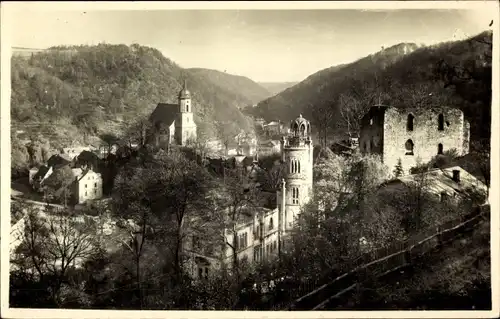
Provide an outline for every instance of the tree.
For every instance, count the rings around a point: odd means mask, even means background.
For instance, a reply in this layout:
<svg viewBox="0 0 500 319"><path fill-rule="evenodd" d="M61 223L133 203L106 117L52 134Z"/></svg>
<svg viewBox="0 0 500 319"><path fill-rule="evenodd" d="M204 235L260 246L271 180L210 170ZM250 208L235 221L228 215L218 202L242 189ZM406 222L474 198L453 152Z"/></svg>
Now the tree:
<svg viewBox="0 0 500 319"><path fill-rule="evenodd" d="M235 137L240 131L235 122L221 122L218 128L219 133L219 137L223 144L225 148L225 155L227 155L229 146L234 140Z"/></svg>
<svg viewBox="0 0 500 319"><path fill-rule="evenodd" d="M45 214L40 214L37 208L27 206L24 224L24 230L21 244L16 248L13 259L13 263L16 267L18 273L23 273L26 278L30 278L36 285L41 285L50 296L50 300L57 306L60 306L62 301L61 290L67 284L70 270L90 257L93 253L94 241L96 233L95 225L92 220L87 219L82 222L78 221L66 211L49 206L45 207Z"/></svg>
<svg viewBox="0 0 500 319"><path fill-rule="evenodd" d="M26 172L29 167L29 155L26 147L18 137L16 133L11 130L11 175L14 177Z"/></svg>
<svg viewBox="0 0 500 319"><path fill-rule="evenodd" d="M401 159L399 158L396 165L394 170L393 173L396 178L400 177L400 176L404 175L404 173L402 165Z"/></svg>
<svg viewBox="0 0 500 319"><path fill-rule="evenodd" d="M336 114L337 108L337 101L329 101L329 102L313 108L313 116L314 122L318 130L318 134L321 146L326 148L328 143L328 138L331 132L332 124L334 118Z"/></svg>
<svg viewBox="0 0 500 319"><path fill-rule="evenodd" d="M124 242L125 246L135 259L135 278L137 285L137 296L142 308L144 304L144 295L141 287L142 277L142 261L145 257L145 250L156 246L159 251L164 253L165 259L172 273L172 284L176 287L184 287L185 270L183 268L185 239L191 235L197 229L203 228L204 216L205 194L207 190L208 176L202 167L184 157L182 153L172 149L168 154L162 151L151 155L144 160L139 160L126 166L117 177L116 184L116 196L114 209L115 215L131 220L129 242ZM202 218L196 219L195 213L199 214Z"/></svg>
<svg viewBox="0 0 500 319"><path fill-rule="evenodd" d="M54 172L44 181L43 186L43 190L45 194L56 199L61 202L66 206L68 201L72 196L72 186L75 180L73 173L68 164L62 167L54 170Z"/></svg>
<svg viewBox="0 0 500 319"><path fill-rule="evenodd" d="M259 169L257 172L257 179L261 186L261 190L272 191L276 191L280 187L280 183L286 171L286 165L281 162L281 154L271 154L266 156L259 156Z"/></svg>
<svg viewBox="0 0 500 319"><path fill-rule="evenodd" d="M240 242L237 230L238 226L244 221L254 217L254 215L259 213L260 206L258 202L259 198L259 191L255 184L250 181L240 170L227 170L221 188L221 193L218 197L219 219L223 224L225 246L224 251L228 248L231 252L231 269L233 283L231 291L233 291L236 296L239 291L244 276L244 267L238 253L245 241ZM237 297L234 301L234 306L237 302Z"/></svg>

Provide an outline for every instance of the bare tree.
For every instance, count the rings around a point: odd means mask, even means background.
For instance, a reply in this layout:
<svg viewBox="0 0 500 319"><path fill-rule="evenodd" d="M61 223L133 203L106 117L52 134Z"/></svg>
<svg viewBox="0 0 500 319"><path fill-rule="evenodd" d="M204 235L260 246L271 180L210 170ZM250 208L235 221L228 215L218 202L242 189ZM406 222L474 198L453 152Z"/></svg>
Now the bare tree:
<svg viewBox="0 0 500 319"><path fill-rule="evenodd" d="M45 209L46 214L41 214L34 208L27 208L27 213L24 218L24 231L21 244L17 247L15 264L22 265L25 271L34 270L39 281L48 283L51 298L56 305L61 304L60 293L63 284L67 281L69 268L78 266L93 255L95 245L96 225L91 219L79 221L65 211L48 205Z"/></svg>

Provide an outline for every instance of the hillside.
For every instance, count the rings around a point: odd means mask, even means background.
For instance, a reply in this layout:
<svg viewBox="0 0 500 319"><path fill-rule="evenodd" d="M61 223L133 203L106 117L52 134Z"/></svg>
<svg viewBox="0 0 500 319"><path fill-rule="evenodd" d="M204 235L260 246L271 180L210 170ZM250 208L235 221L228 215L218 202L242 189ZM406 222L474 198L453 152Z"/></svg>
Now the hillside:
<svg viewBox="0 0 500 319"><path fill-rule="evenodd" d="M397 107L430 107L438 105L455 105L461 108L471 122L471 138L489 137L489 127L481 123L490 123L491 87L491 34L486 32L467 40L443 43L428 47L420 47L412 43L399 44L345 65L335 66L318 72L285 91L260 103L254 108L247 111L254 116L262 117L267 120L279 119L289 121L300 113L312 120L315 132L323 139L349 132L356 133L359 118L370 106L380 103Z"/></svg>
<svg viewBox="0 0 500 319"><path fill-rule="evenodd" d="M275 95L297 84L299 82L258 82L258 84L265 88L267 90L274 95Z"/></svg>
<svg viewBox="0 0 500 319"><path fill-rule="evenodd" d="M272 95L269 91L257 83L246 77L242 76L233 75L215 70L199 68L189 68L188 70L193 76L198 78L198 80L203 81L211 82L222 91L233 97L235 102L237 102L239 107L243 107L256 104Z"/></svg>
<svg viewBox="0 0 500 319"><path fill-rule="evenodd" d="M201 131L210 135L217 135L219 130L232 135L223 126L227 123L235 124L238 129L251 130L251 122L238 109L238 104L247 102L248 98L235 92L235 87L228 90L221 89L221 81L212 82L209 78L200 78L198 72L183 69L155 49L136 45L135 46L100 44L96 46L55 47L26 57L12 56L12 83L11 112L12 130L24 132L24 139L35 141L50 148L65 146L77 143L89 143L92 137L108 133L119 135L124 128L141 118L149 115L159 102L175 103L184 80L188 82L188 87L192 94L195 117ZM20 147L18 151L22 153L27 151Z"/></svg>

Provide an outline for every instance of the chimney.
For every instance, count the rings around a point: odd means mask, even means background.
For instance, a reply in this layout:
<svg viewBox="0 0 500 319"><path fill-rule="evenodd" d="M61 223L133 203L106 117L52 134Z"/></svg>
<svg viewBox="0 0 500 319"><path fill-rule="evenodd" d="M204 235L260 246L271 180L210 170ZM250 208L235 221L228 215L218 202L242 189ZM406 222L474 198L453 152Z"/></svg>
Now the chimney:
<svg viewBox="0 0 500 319"><path fill-rule="evenodd" d="M452 171L453 173L453 178L452 178L456 183L460 183L460 170L454 170Z"/></svg>

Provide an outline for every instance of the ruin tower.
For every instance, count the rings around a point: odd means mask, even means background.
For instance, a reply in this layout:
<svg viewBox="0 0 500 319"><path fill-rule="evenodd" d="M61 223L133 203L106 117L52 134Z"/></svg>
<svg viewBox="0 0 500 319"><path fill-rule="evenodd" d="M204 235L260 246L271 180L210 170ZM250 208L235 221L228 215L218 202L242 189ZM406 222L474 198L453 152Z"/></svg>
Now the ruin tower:
<svg viewBox="0 0 500 319"><path fill-rule="evenodd" d="M292 229L294 221L300 212L301 208L309 201L312 195L313 179L313 145L311 137L311 129L310 122L301 116L291 122L289 135L282 138L281 143L281 148L282 160L286 167L285 175L277 199L280 212L281 227L282 233Z"/></svg>
<svg viewBox="0 0 500 319"><path fill-rule="evenodd" d="M179 92L178 101L179 110L175 122L175 139L178 145L186 146L190 141L196 140L197 135L196 126L193 116L193 111L191 101L191 94L187 88L186 81L184 81L184 85L181 91Z"/></svg>

